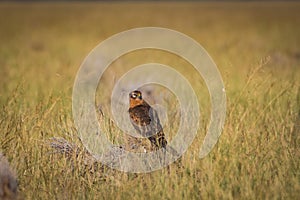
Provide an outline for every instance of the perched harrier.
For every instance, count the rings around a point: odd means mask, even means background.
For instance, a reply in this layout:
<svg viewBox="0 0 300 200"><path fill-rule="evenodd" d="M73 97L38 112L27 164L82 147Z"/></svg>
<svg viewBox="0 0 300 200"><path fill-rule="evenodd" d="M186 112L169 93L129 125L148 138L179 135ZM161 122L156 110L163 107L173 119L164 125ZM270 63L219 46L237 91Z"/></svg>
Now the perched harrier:
<svg viewBox="0 0 300 200"><path fill-rule="evenodd" d="M167 140L165 139L165 135L161 126L159 118L156 111L153 109L151 107L142 97L142 93L140 91L136 90L129 94L129 104L130 102L129 114L131 119L131 123L141 136L148 138L150 140L151 146L152 149L157 150L161 148L166 148L167 144Z"/></svg>

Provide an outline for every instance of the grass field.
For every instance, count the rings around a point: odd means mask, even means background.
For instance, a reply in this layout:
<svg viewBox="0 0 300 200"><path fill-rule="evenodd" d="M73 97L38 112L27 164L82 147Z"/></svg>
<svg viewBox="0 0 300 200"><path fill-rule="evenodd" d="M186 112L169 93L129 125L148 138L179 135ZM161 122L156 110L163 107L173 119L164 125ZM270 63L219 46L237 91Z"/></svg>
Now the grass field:
<svg viewBox="0 0 300 200"><path fill-rule="evenodd" d="M0 89L0 150L7 158L16 172L19 183L19 198L26 199L300 199L300 28L300 3L278 3L158 3L72 3L0 4L0 70L1 74ZM166 169L146 174L128 174L101 167L101 164L86 166L83 155L70 157L59 154L53 154L49 144L50 137L62 137L80 146L72 116L72 88L79 66L87 54L99 43L113 34L132 28L145 26L156 26L174 29L190 36L199 42L209 53L217 65L223 78L227 94L227 117L223 132L217 144L211 153L203 159L199 159L199 153L209 117L209 98L201 77L195 76L192 68L180 58L166 53L147 50L126 55L116 61L106 73L105 88L98 88L104 91L103 95L109 94L113 85L109 77L113 74L118 78L131 67L145 62L155 62L168 64L184 74L197 90L197 95L200 99L203 126L187 152L183 155L181 168L176 164L172 164L170 174ZM106 134L111 135L121 134L112 126Z"/></svg>

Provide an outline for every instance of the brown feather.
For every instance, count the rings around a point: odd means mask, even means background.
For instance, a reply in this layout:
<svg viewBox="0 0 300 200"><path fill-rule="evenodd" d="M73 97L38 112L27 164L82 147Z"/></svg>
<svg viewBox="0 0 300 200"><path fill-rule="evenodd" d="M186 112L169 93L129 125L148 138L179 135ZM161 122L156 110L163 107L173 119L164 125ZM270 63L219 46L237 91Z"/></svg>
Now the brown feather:
<svg viewBox="0 0 300 200"><path fill-rule="evenodd" d="M156 150L160 148L166 148L167 142L165 138L165 136L156 111L144 100L142 98L140 91L133 91L136 92L139 96L139 98L134 98L130 96L130 104L129 113L131 120L131 122L134 127L138 132L140 134L145 137L146 137L150 140L152 147Z"/></svg>

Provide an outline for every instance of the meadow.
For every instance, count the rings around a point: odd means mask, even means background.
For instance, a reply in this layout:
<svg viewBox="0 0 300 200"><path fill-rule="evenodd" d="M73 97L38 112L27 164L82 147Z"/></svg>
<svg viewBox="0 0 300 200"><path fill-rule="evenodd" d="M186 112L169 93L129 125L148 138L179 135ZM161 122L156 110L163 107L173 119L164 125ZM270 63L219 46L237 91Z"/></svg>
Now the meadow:
<svg viewBox="0 0 300 200"><path fill-rule="evenodd" d="M281 2L263 3L117 3L78 3L0 3L0 70L1 74L0 89L0 150L7 158L18 177L18 198L23 199L300 199L300 193L300 19L300 2L288 3ZM144 174L123 173L103 166L99 163L86 164L84 149L80 142L72 117L72 90L77 71L87 54L99 43L112 35L133 28L146 26L164 27L179 31L193 38L205 48L217 65L224 81L227 98L227 116L222 134L217 144L207 157L199 159L199 151L210 119L209 96L201 76L196 76L192 67L185 61L171 54L152 50L142 50L125 55L112 64L102 80L104 84L98 88L99 92L97 100L106 99L110 94L114 83L111 78L117 79L133 66L148 62L164 63L174 67L186 77L197 90L196 94L203 113L202 124L192 144L183 156L180 164L175 163L170 166L170 171L162 170ZM79 146L79 152L71 154L55 153L50 144L52 137L63 138ZM114 140L122 134L107 118L106 134ZM170 106L174 106L172 100Z"/></svg>

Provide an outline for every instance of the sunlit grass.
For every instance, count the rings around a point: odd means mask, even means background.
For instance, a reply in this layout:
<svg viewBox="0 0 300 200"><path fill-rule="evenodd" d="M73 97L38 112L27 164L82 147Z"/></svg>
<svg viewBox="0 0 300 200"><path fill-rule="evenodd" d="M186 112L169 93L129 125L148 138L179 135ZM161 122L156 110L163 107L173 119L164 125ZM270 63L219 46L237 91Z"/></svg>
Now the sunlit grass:
<svg viewBox="0 0 300 200"><path fill-rule="evenodd" d="M300 139L299 135L300 85L300 53L299 49L300 21L300 7L299 3L287 4L208 4L119 4L46 4L0 4L0 68L1 72L0 93L0 138L1 150L17 173L19 182L19 196L28 199L149 199L234 199L299 199L300 189ZM146 174L128 174L105 168L101 164L89 165L85 163L83 150L72 117L72 88L78 68L89 51L106 38L118 32L140 26L160 26L180 31L194 38L208 51L218 66L224 80L227 94L227 117L223 132L217 145L209 155L203 159L199 159L199 152L210 117L209 98L204 82L200 76L194 76L195 72L190 65L180 58L165 52L147 50L126 55L115 62L101 80L104 84L99 86L97 96L106 100L113 86L112 75L117 79L133 66L147 62L156 62L170 65L185 75L197 90L203 124L192 144L182 158L182 167L172 163L170 171L162 170ZM62 137L80 147L82 151L80 155L71 157L52 153L49 143L50 137ZM117 140L121 133L109 120L105 119L105 133L119 144L122 140ZM175 102L168 102L171 109L177 106Z"/></svg>

